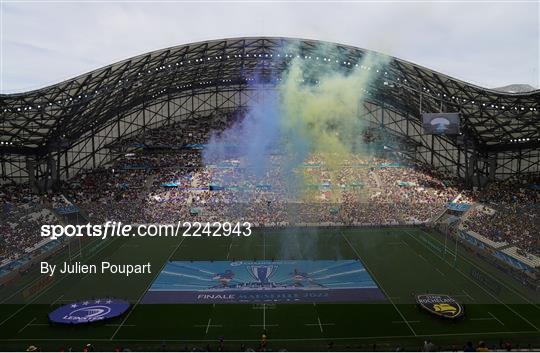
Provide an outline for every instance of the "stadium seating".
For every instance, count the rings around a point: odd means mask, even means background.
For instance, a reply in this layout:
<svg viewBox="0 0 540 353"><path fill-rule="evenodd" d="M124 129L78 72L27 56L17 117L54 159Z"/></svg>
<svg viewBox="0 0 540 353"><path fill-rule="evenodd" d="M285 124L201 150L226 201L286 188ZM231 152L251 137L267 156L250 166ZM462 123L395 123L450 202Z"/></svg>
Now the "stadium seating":
<svg viewBox="0 0 540 353"><path fill-rule="evenodd" d="M118 143L116 147L125 150L142 143L145 147L138 147L135 152L125 153L112 164L74 177L63 185L62 191L67 197L57 195L35 196L26 185L12 186L0 196L5 206L2 215L2 231L5 235L2 245L2 259L20 256L22 250L38 242L39 223L59 221L50 209L69 206L72 202L87 213L94 222L113 220L128 223L173 223L179 221L228 221L247 220L259 225L333 224L340 225L385 225L426 223L440 215L449 203L458 198L468 204L486 204L494 211L489 214L473 207L463 218L465 227L496 241L505 241L534 254L539 254L538 190L525 190L522 185L507 183L496 183L481 191L466 191L458 181L436 173L428 167L391 159L385 154L370 156L351 155L337 165L328 165L322 155L311 154L294 173L302 175L302 183L292 183L283 170L283 157L279 155L271 156L272 167L264 176L256 175L240 160L221 161L220 165L203 165L200 146L211 136L210 124L196 125L185 124L177 129L169 127L147 130L143 136L137 136Z"/></svg>

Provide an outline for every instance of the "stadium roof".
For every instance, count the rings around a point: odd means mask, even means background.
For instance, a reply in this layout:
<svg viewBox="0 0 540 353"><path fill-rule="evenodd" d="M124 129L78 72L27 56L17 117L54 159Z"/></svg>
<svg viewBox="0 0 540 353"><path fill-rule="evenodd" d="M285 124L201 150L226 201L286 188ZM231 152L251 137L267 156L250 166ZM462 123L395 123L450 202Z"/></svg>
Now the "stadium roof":
<svg viewBox="0 0 540 353"><path fill-rule="evenodd" d="M337 65L339 70L350 70L360 65L368 50L333 43L287 38L254 37L215 40L188 44L155 51L134 57L41 89L21 93L0 95L0 150L4 153L42 155L59 148L67 148L80 137L105 125L120 114L128 114L147 102L190 92L212 89L223 90L230 86L248 88L256 76L258 82L277 83L275 73L285 69L292 58L297 56L304 60L319 60L322 65ZM397 58L389 57L389 62L383 66L363 69L381 70L381 77L368 89L372 101L385 104L413 119L420 119L420 109L424 112L459 111L463 114L462 131L482 150L513 150L525 148L540 148L540 90L512 93L479 87ZM326 48L325 57L318 58L322 44Z"/></svg>

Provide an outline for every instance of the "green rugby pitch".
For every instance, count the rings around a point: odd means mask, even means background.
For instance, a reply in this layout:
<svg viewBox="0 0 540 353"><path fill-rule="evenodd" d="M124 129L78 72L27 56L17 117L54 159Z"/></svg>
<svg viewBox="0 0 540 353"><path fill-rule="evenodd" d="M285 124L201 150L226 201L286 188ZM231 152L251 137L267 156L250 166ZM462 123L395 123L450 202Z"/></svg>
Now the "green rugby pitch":
<svg viewBox="0 0 540 353"><path fill-rule="evenodd" d="M30 345L36 345L45 350L73 349L80 350L85 343L93 343L97 350L111 350L117 347L127 347L133 350L190 349L196 347L217 349L218 338L223 337L226 350L240 350L241 344L256 349L263 331L267 331L269 348L276 350L283 348L298 350L326 350L331 341L335 350L393 350L399 346L405 349L419 349L427 338L443 348L460 347L466 342L483 340L492 345L498 345L500 340L509 340L523 347L540 347L540 295L523 287L516 281L459 246L455 257L455 243L439 234L420 228L362 228L358 229L295 229L268 231L255 231L251 237L196 238L182 237L93 240L85 243L75 259L89 264L110 261L116 263L152 263L152 274L125 277L110 275L56 275L51 283L44 283L36 268L15 282L0 289L0 350L23 350ZM383 302L287 304L140 304L141 299L167 260L350 259L361 260L387 298ZM125 316L107 322L83 327L59 327L48 324L47 313L62 304L91 297L116 297L128 299L134 304ZM420 310L414 302L414 293L450 294L465 306L465 316L455 321L442 319Z"/></svg>

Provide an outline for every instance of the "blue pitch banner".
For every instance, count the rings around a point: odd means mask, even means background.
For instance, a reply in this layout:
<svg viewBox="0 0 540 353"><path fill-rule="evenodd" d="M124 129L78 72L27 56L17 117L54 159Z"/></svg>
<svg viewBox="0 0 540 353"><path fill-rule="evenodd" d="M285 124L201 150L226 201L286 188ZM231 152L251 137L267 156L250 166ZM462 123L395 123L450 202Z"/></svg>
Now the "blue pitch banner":
<svg viewBox="0 0 540 353"><path fill-rule="evenodd" d="M130 303L124 300L116 299L103 298L101 299L96 299L86 300L64 305L47 314L51 323L77 325L82 324L86 324L98 321L102 321L114 318L122 315L130 308Z"/></svg>
<svg viewBox="0 0 540 353"><path fill-rule="evenodd" d="M289 303L302 302L340 302L381 301L385 297L361 262L357 260L341 260L337 261L327 260L316 261L302 260L282 261L192 261L174 261L168 263L152 284L141 302L146 304L161 303Z"/></svg>

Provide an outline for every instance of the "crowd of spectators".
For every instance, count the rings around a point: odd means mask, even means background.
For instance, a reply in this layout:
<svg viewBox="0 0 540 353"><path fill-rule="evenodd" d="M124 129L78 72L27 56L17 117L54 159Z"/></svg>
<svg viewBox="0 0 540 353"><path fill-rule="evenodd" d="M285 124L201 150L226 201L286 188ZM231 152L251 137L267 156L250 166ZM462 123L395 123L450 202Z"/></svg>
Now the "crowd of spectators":
<svg viewBox="0 0 540 353"><path fill-rule="evenodd" d="M411 222L423 223L443 211L446 204L457 196L458 190L445 185L419 168L399 165L385 166L392 163L386 159L356 157L354 162L328 168L320 156L311 156L310 160L296 168L292 176L285 173L279 155L271 158L272 167L263 175L258 175L240 160L224 161L223 165L202 166L200 154L194 150L162 153L154 152L141 158L148 162L147 168L131 169L124 158L111 167L75 178L64 190L98 221L115 220L125 222L173 223L178 220L231 221L248 220L256 224L289 225L301 223L378 224L393 224ZM169 155L174 162L167 161Z"/></svg>
<svg viewBox="0 0 540 353"><path fill-rule="evenodd" d="M4 263L4 261L18 258L31 250L38 242L42 240L39 235L41 224L54 224L59 222L56 216L47 205L47 204L54 200L43 198L33 193L27 185L11 185L9 186L3 186L0 190L0 203L2 207L0 211L0 263ZM55 197L54 202L58 202Z"/></svg>
<svg viewBox="0 0 540 353"><path fill-rule="evenodd" d="M526 184L511 182L497 182L489 185L485 190L474 192L472 196L482 205L473 209L468 214L464 221L465 227L498 242L504 242L518 246L523 251L540 256L540 190L533 188Z"/></svg>
<svg viewBox="0 0 540 353"><path fill-rule="evenodd" d="M87 173L81 173L65 183L62 188L63 195L36 196L25 186L11 187L0 194L0 199L5 206L1 215L2 253L15 256L23 249L38 241L39 224L53 221L54 215L46 210L73 203L85 211L93 222L118 221L125 223L175 223L179 221L249 221L256 225L282 226L303 224L382 225L424 223L434 219L446 209L446 205L460 197L462 202L486 204L496 210L492 214L484 213L474 208L466 218L466 225L481 234L491 238L517 244L530 252L538 253L538 191L518 188L513 184L496 183L481 191L465 191L457 181L438 174L428 167L409 162L397 161L386 153L335 155L311 154L301 163L291 168L284 154L274 153L266 158L264 170L256 169L240 156L213 163L203 163L202 149L211 135L210 123L205 124L203 119L202 125L185 123L177 126L147 130L143 135L124 140L120 157L110 164ZM143 145L128 151L128 146Z"/></svg>

